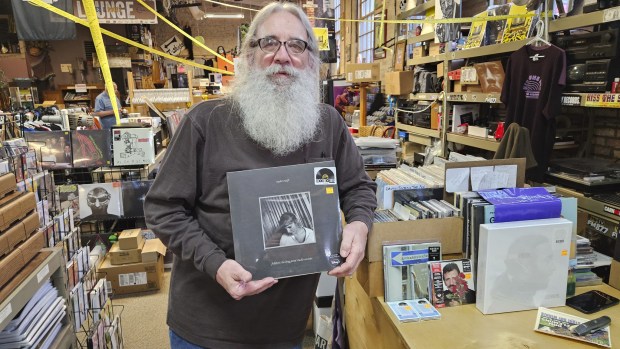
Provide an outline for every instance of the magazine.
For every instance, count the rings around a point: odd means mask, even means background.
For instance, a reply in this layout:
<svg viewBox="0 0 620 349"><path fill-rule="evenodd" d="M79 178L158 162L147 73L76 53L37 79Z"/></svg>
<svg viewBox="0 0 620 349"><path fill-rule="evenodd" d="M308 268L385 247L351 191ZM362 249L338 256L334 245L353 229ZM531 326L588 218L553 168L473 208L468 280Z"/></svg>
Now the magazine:
<svg viewBox="0 0 620 349"><path fill-rule="evenodd" d="M475 276L470 259L460 259L458 260L448 260L428 263L430 275L429 287L430 299L433 305L438 308L448 307L476 303L476 297L474 283Z"/></svg>
<svg viewBox="0 0 620 349"><path fill-rule="evenodd" d="M331 270L343 262L339 252L342 234L336 173L336 169L333 161L320 162L234 172L229 172L227 176L235 255L235 259L247 270L251 272L255 280L270 276L277 278L282 278Z"/></svg>
<svg viewBox="0 0 620 349"><path fill-rule="evenodd" d="M583 318L541 307L539 307L534 330L540 332L548 334L572 339L610 348L612 347L610 330L609 326L595 332L582 336L572 333L571 328L590 320Z"/></svg>

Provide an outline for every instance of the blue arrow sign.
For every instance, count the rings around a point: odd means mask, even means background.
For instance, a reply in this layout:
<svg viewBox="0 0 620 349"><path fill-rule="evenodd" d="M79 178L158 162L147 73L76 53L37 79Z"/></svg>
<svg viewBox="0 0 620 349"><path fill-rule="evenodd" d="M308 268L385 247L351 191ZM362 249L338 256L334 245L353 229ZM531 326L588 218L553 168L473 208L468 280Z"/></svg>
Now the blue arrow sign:
<svg viewBox="0 0 620 349"><path fill-rule="evenodd" d="M395 251L391 252L390 258L391 262L391 266L400 266L417 264L424 263L428 262L428 249L420 249L422 250L406 251Z"/></svg>

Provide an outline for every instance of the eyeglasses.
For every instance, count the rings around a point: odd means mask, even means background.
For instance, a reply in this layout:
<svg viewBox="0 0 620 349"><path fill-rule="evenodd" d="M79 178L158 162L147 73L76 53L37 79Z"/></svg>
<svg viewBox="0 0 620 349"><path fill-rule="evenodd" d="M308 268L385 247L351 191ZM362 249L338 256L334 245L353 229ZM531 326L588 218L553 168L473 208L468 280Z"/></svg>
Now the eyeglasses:
<svg viewBox="0 0 620 349"><path fill-rule="evenodd" d="M279 41L272 37L267 37L256 40L257 44L263 52L272 54L277 52L280 48L283 43L289 53L298 55L303 53L306 49L308 47L308 43L306 41L298 39L293 39L285 41Z"/></svg>

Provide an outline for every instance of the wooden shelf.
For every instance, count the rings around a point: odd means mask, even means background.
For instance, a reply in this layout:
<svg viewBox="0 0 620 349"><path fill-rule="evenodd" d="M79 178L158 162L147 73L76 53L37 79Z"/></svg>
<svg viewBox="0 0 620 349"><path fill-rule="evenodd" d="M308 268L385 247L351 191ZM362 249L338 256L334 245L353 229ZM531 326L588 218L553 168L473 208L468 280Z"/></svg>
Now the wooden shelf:
<svg viewBox="0 0 620 349"><path fill-rule="evenodd" d="M555 150L572 149L578 148L579 146L579 144L563 144L559 145L554 145L553 148Z"/></svg>
<svg viewBox="0 0 620 349"><path fill-rule="evenodd" d="M396 128L399 130L403 130L410 133L415 134L431 137L438 138L440 137L440 133L439 130L430 129L426 128L408 125L396 122Z"/></svg>
<svg viewBox="0 0 620 349"><path fill-rule="evenodd" d="M512 52L517 50L527 43L530 39L515 41L514 42L491 45L457 51L447 53L447 57L451 60L493 55L503 53Z"/></svg>
<svg viewBox="0 0 620 349"><path fill-rule="evenodd" d="M409 95L409 100L423 101L428 101L443 100L443 93L418 93L414 94L412 93L410 94Z"/></svg>
<svg viewBox="0 0 620 349"><path fill-rule="evenodd" d="M65 102L88 102L92 99L89 98L87 99L64 99Z"/></svg>
<svg viewBox="0 0 620 349"><path fill-rule="evenodd" d="M445 54L438 54L440 55L423 57L408 59L407 61L407 65L411 66L424 64L441 62L445 60Z"/></svg>
<svg viewBox="0 0 620 349"><path fill-rule="evenodd" d="M562 18L551 21L549 25L549 32L554 32L589 26L601 23L609 22L613 20L616 13L620 13L620 6L616 6L605 10Z"/></svg>
<svg viewBox="0 0 620 349"><path fill-rule="evenodd" d="M498 148L500 143L493 139L471 136L452 133L447 133L447 139L448 141L465 145L481 149L483 149L495 152Z"/></svg>
<svg viewBox="0 0 620 349"><path fill-rule="evenodd" d="M406 19L412 16L425 15L426 11L430 9L435 7L435 2L434 0L430 0L413 8L409 10L407 10L401 13L397 16L397 19L402 20Z"/></svg>
<svg viewBox="0 0 620 349"><path fill-rule="evenodd" d="M447 102L456 102L479 103L483 103L496 104L501 103L500 98L500 94L494 93L484 93L462 92L447 93Z"/></svg>
<svg viewBox="0 0 620 349"><path fill-rule="evenodd" d="M418 35L420 36L412 36L407 38L407 43L410 44L415 44L415 43L427 41L435 39L434 38L434 32L429 32L429 33Z"/></svg>

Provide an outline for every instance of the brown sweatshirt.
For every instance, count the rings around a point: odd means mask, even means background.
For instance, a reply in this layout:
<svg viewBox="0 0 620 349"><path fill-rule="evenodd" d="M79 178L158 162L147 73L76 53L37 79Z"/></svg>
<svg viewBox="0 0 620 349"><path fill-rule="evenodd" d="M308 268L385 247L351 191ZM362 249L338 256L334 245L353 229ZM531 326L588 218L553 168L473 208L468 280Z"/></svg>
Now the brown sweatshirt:
<svg viewBox="0 0 620 349"><path fill-rule="evenodd" d="M347 222L362 221L371 229L373 213L376 206L375 185L365 173L362 160L341 116L331 106L321 105L320 130L314 140L289 155L277 157L251 139L244 131L237 107L230 98L201 103L190 110L181 123L167 151L155 181L146 198L144 206L147 225L175 254L171 279L167 322L171 329L188 341L207 348L290 348L302 340L318 282L318 274L281 279L276 285L262 293L235 301L215 280L216 271L226 259L234 259L234 251L226 176L226 172L289 165L332 159L336 162L340 202Z"/></svg>

